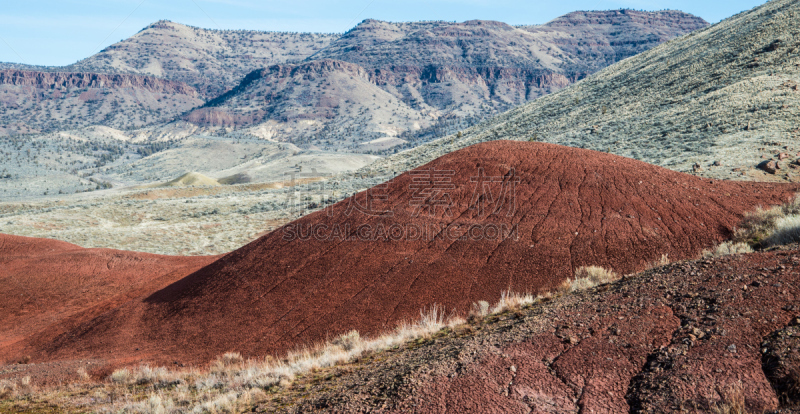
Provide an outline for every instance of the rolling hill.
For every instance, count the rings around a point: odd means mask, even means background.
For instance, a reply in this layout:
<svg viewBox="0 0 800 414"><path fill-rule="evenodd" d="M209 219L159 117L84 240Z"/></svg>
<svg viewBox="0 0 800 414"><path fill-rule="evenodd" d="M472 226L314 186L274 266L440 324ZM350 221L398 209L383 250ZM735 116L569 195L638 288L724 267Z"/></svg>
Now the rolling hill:
<svg viewBox="0 0 800 414"><path fill-rule="evenodd" d="M0 234L0 282L5 293L5 299L0 306L0 349L8 349L45 331L63 332L73 328L74 321L94 317L136 297L164 287L180 279L213 261L216 257L174 257L101 249L86 249L64 242ZM0 358L6 359L10 356L0 350ZM18 355L10 360L17 361L22 360L23 356Z"/></svg>
<svg viewBox="0 0 800 414"><path fill-rule="evenodd" d="M129 361L144 358L158 363L181 362L201 363L232 349L247 355L279 353L356 329L365 334L383 332L402 320L416 317L421 309L437 303L449 311L464 313L474 301L496 301L504 290L540 292L555 288L582 266L598 265L626 274L644 269L667 254L673 261L692 257L727 238L748 210L787 201L800 187L788 184L728 182L703 179L616 156L549 144L502 141L471 146L280 228L160 290L142 294L96 317L71 319L69 332L46 330L3 352L32 355L34 361L67 360L104 355L124 355ZM51 259L47 268L58 268Z"/></svg>

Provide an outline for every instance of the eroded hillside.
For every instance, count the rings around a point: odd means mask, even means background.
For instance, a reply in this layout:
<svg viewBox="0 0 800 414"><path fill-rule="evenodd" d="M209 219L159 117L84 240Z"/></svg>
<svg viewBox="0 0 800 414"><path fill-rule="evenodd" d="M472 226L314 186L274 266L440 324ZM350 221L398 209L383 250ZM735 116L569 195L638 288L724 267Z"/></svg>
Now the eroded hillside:
<svg viewBox="0 0 800 414"><path fill-rule="evenodd" d="M800 55L797 19L800 14L800 7L795 1L782 0L771 2L710 27L672 41L609 67L571 87L517 108L464 132L463 137L452 136L387 159L369 168L376 170L403 170L420 165L441 155L474 143L496 139L534 140L605 151L638 159L677 170L725 179L796 180L798 175L798 131L795 120L800 112ZM776 162L770 172L763 172L754 167L770 161Z"/></svg>
<svg viewBox="0 0 800 414"><path fill-rule="evenodd" d="M340 36L336 34L269 32L242 30L215 30L198 28L164 20L151 24L132 37L112 45L94 55L64 68L73 71L139 73L182 82L196 87L205 98L209 99L217 96L236 85L243 76L254 70L278 63L298 62L327 46L333 40Z"/></svg>
<svg viewBox="0 0 800 414"><path fill-rule="evenodd" d="M100 124L116 128L132 129L161 122L169 122L182 113L203 103L203 99L194 88L185 84L149 76L122 74L110 74L6 70L0 72L0 135L16 135L40 132L52 132Z"/></svg>
<svg viewBox="0 0 800 414"><path fill-rule="evenodd" d="M249 74L237 88L184 118L205 125L260 126L249 129L250 133L326 148L348 148L361 151L397 150L411 148L429 139L472 126L478 121L563 88L610 64L707 25L702 19L678 11L643 12L621 10L605 12L578 12L557 19L545 25L517 27L494 21L396 23L367 19L300 64L274 66Z"/></svg>

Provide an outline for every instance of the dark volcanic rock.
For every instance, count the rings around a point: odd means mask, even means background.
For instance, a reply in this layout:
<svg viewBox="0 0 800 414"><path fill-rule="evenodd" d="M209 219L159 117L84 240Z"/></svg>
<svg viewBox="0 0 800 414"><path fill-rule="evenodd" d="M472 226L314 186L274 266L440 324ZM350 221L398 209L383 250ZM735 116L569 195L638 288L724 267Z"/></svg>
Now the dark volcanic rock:
<svg viewBox="0 0 800 414"><path fill-rule="evenodd" d="M134 88L156 93L179 94L195 97L199 94L194 88L185 84L149 76L125 74L71 73L67 72L40 72L15 70L0 71L0 85L28 86L41 89L95 88L107 88L111 89Z"/></svg>
<svg viewBox="0 0 800 414"><path fill-rule="evenodd" d="M432 413L447 412L542 412L649 413L712 412L732 398L742 398L748 412L794 412L787 400L782 400L773 388L776 374L784 385L787 371L771 367L783 363L787 369L796 366L797 330L785 326L796 317L796 311L786 311L800 300L800 250L791 250L726 257L718 259L670 264L587 292L562 297L518 311L512 311L404 347L369 356L353 364L317 373L313 378L301 379L289 390L258 409L270 411L300 413L315 409L330 412ZM767 360L772 361L762 368L762 341L767 338Z"/></svg>
<svg viewBox="0 0 800 414"><path fill-rule="evenodd" d="M763 370L782 403L800 409L800 317L793 319L788 326L770 335L761 345Z"/></svg>

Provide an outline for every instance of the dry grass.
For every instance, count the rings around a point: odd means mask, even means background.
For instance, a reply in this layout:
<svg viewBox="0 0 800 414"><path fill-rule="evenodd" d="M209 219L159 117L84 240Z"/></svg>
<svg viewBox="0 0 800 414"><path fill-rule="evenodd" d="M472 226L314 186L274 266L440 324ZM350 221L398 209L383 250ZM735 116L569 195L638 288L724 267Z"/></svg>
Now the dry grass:
<svg viewBox="0 0 800 414"><path fill-rule="evenodd" d="M761 248L800 241L800 195L792 201L783 205L767 209L759 208L754 212L747 214L741 224L740 228L736 230L732 242L737 243L746 243L754 247Z"/></svg>
<svg viewBox="0 0 800 414"><path fill-rule="evenodd" d="M441 307L435 305L421 312L417 321L400 323L393 331L373 338L362 337L357 331L347 332L327 342L302 348L289 353L282 359L269 358L245 360L239 353L229 352L212 361L206 372L188 371L170 371L165 368L152 368L144 364L136 369L123 368L115 371L109 377L110 384L115 387L149 386L154 390L161 390L148 395L146 399L104 407L105 412L138 413L169 413L173 412L218 413L237 412L264 399L267 391L288 387L296 377L357 359L369 353L396 347L413 340L428 337L445 328L465 324L465 319L455 315L447 316ZM504 306L519 306L527 296L522 295L503 294Z"/></svg>
<svg viewBox="0 0 800 414"><path fill-rule="evenodd" d="M469 314L470 316L479 317L484 317L490 314L491 305L486 301L478 301L477 303L473 303L472 308Z"/></svg>
<svg viewBox="0 0 800 414"><path fill-rule="evenodd" d="M662 254L660 258L659 259L652 262L646 267L649 269L664 266L669 264L672 262L670 259L668 254Z"/></svg>
<svg viewBox="0 0 800 414"><path fill-rule="evenodd" d="M719 245L712 249L706 250L702 253L702 258L716 258L730 255L752 253L753 249L749 244L742 242L727 241Z"/></svg>
<svg viewBox="0 0 800 414"><path fill-rule="evenodd" d="M297 349L278 359L271 356L257 359L245 359L237 352L228 352L211 362L206 370L189 369L177 371L145 365L133 368L122 368L114 371L104 384L74 384L69 392L49 390L37 393L37 399L65 407L76 406L80 395L86 395L86 389L91 388L94 396L89 408L96 413L237 413L266 400L268 394L289 387L298 376L304 376L335 365L349 363L371 353L393 348L423 338L429 338L446 328L454 328L467 322L464 318L456 314L447 315L442 307L434 305L421 311L418 320L399 323L394 330L371 338L362 336L357 330L349 331L326 342ZM553 297L550 293L538 296L529 293L521 294L508 290L502 293L499 301L493 306L484 300L474 304L469 316L472 319L520 309L534 304L545 298ZM618 279L615 273L599 267L580 268L572 292L580 286L599 284ZM0 382L0 399L18 400L37 391L28 384Z"/></svg>
<svg viewBox="0 0 800 414"><path fill-rule="evenodd" d="M6 399L25 398L35 393L37 389L31 382L31 378L27 376L18 381L0 380L0 399Z"/></svg>
<svg viewBox="0 0 800 414"><path fill-rule="evenodd" d="M738 383L739 384L732 385L721 391L719 393L721 397L721 401L712 407L712 411L716 414L748 414L742 384Z"/></svg>
<svg viewBox="0 0 800 414"><path fill-rule="evenodd" d="M501 297L499 301L490 311L493 314L501 313L507 310L514 310L522 308L522 307L534 304L538 298L529 293L523 294L516 293L509 290L501 293Z"/></svg>
<svg viewBox="0 0 800 414"><path fill-rule="evenodd" d="M621 277L611 270L598 266L583 266L576 270L574 279L566 279L561 285L558 290L562 292L566 293L589 289L600 285L613 282L619 280Z"/></svg>

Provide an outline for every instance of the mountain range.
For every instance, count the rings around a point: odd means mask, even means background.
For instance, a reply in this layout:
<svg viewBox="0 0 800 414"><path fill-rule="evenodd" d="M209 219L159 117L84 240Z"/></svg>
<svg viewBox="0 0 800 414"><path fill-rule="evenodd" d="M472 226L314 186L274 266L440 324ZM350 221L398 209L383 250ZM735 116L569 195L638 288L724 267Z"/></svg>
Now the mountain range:
<svg viewBox="0 0 800 414"><path fill-rule="evenodd" d="M266 173L264 169L286 164L321 174L364 167L378 156L396 153L465 129L506 110L563 88L606 66L708 25L702 19L677 11L646 12L621 10L571 13L540 26L514 26L492 21L394 23L366 19L345 34L325 34L206 30L163 20L150 25L135 35L67 67L34 67L17 64L0 64L0 134L11 138L0 141L0 156L7 160L0 172L0 188L4 198L16 200L113 187L122 188L168 181L193 171L219 180L234 174L247 174L254 180L284 176L288 169ZM276 164L274 154L219 164L211 150L221 141L242 151L256 143L275 149L278 142L294 148L289 156L301 155L300 165L289 160ZM180 162L167 164L157 161L166 157ZM175 150L148 160L156 152ZM196 167L198 159L214 159Z"/></svg>
<svg viewBox="0 0 800 414"><path fill-rule="evenodd" d="M798 49L793 20L799 14L790 2L770 2L765 5L679 39L668 42L599 72L572 87L518 107L466 131L459 136L450 136L376 163L369 169L401 171L421 165L439 156L478 142L496 139L534 140L603 151L638 159L680 171L725 179L796 180L798 171L793 165L798 156L800 133L795 121L800 111ZM779 168L767 171L757 167L767 161L774 161Z"/></svg>
<svg viewBox="0 0 800 414"><path fill-rule="evenodd" d="M191 102L179 95L160 96L155 100L136 98L136 109L146 113L125 124L114 120L130 108L107 94L109 89L126 88L135 94L137 88L123 82L105 81L102 86L39 75L36 83L5 82L7 96L35 93L45 106L25 107L8 98L3 102L23 115L21 120L11 111L0 123L6 133L49 132L94 124L126 129L157 124L180 118L201 126L251 128L247 132L263 138L331 148L351 147L356 150L377 150L400 145L412 138L425 137L462 126L559 89L610 64L707 25L702 19L680 12L642 12L621 10L610 12L576 12L541 26L514 27L494 21L399 23L365 20L343 35L328 34L206 30L163 20L150 25L135 35L74 64L59 68L26 68L27 77L35 76L32 71L67 72L60 77L95 77L99 74L122 74L152 77L150 84L177 82L193 94ZM48 88L85 96L67 113L48 108L61 98L47 93ZM20 78L19 66L7 65L6 78ZM95 116L76 119L70 115L90 111ZM72 119L70 124L58 123L59 117ZM98 96L87 102L86 95Z"/></svg>

